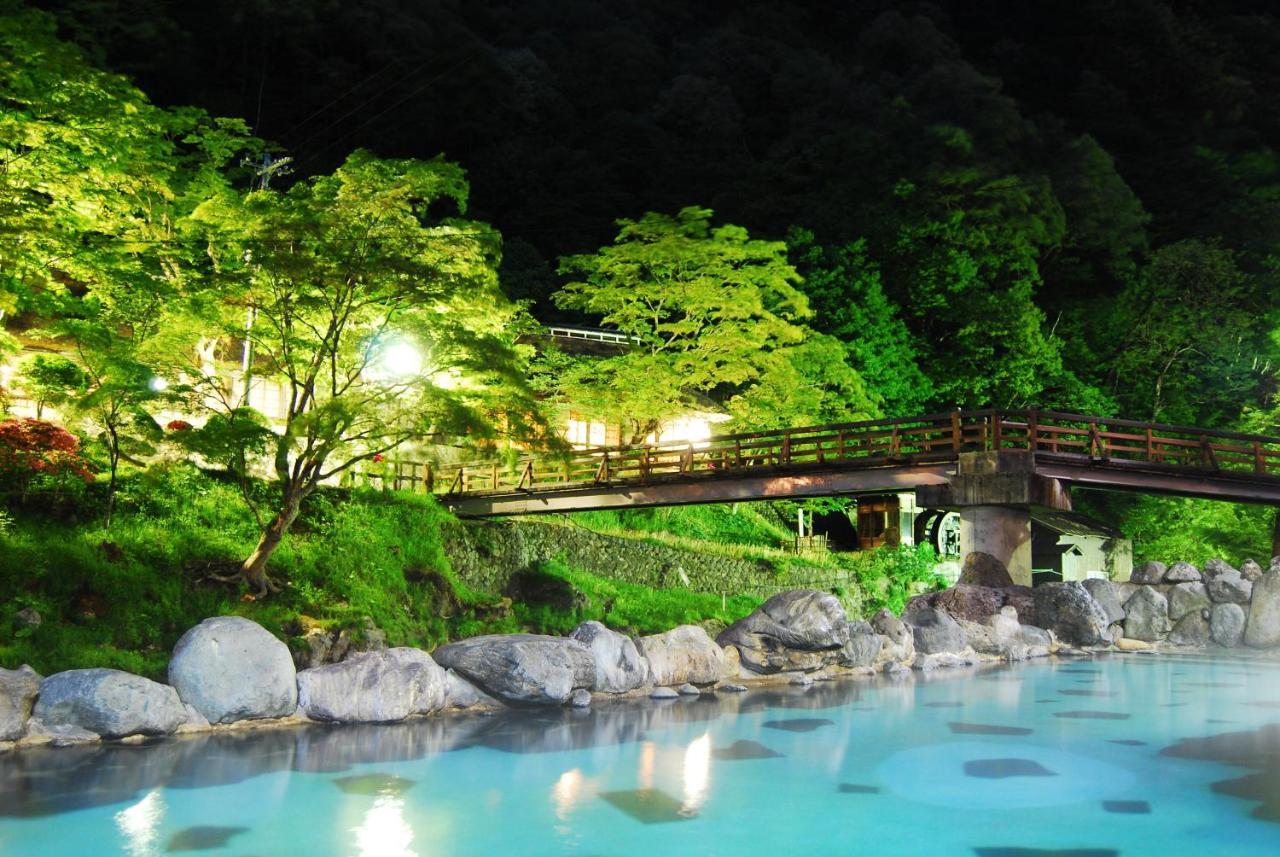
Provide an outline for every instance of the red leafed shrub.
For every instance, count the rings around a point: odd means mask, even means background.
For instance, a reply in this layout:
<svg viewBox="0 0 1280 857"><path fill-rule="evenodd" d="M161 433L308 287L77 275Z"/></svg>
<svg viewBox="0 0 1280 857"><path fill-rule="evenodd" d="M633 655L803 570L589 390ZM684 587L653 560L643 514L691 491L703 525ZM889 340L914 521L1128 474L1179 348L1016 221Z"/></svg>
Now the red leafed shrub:
<svg viewBox="0 0 1280 857"><path fill-rule="evenodd" d="M166 424L166 429L170 431L179 432L191 431L193 427L191 423L181 419L175 419Z"/></svg>
<svg viewBox="0 0 1280 857"><path fill-rule="evenodd" d="M61 426L42 420L24 418L0 422L0 478L9 488L18 488L25 494L33 479L44 476L55 479L71 477L91 481L93 477L89 464L80 453L78 438Z"/></svg>

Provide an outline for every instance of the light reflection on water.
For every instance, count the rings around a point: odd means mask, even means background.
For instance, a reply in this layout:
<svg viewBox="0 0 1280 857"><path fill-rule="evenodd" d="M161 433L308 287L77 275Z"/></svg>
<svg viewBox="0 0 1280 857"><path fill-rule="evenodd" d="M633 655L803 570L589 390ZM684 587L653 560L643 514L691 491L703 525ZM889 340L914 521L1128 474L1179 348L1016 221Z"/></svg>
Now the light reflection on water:
<svg viewBox="0 0 1280 857"><path fill-rule="evenodd" d="M153 789L141 800L115 814L115 821L123 841L124 852L131 857L151 857L159 852L159 829L165 813L165 802L159 789Z"/></svg>

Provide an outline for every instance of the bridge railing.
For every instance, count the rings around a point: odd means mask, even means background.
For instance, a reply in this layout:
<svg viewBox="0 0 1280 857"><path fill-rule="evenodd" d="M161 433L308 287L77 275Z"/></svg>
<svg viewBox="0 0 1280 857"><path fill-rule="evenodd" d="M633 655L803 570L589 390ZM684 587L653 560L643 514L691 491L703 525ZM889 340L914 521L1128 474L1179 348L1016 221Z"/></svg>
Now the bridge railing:
<svg viewBox="0 0 1280 857"><path fill-rule="evenodd" d="M1091 461L1111 465L1227 471L1280 476L1280 438L1037 410L982 410L715 436L705 441L586 448L564 455L526 458L511 464L492 462L435 468L420 462L399 461L380 472L364 472L363 477L387 486L442 494L513 493L602 485L633 484L681 478L703 478L770 469L798 469L843 463L869 466L946 461L963 451L1024 450L1040 455Z"/></svg>

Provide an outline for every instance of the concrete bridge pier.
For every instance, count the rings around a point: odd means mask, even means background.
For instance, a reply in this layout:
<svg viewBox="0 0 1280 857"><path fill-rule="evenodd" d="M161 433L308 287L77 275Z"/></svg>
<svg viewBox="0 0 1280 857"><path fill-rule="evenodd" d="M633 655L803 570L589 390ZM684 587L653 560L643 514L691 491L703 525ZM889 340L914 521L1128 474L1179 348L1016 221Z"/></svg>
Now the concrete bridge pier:
<svg viewBox="0 0 1280 857"><path fill-rule="evenodd" d="M974 551L987 552L1005 564L1015 584L1030 586L1032 582L1032 524L1030 507L1017 507L986 505L960 507L960 549L963 557Z"/></svg>

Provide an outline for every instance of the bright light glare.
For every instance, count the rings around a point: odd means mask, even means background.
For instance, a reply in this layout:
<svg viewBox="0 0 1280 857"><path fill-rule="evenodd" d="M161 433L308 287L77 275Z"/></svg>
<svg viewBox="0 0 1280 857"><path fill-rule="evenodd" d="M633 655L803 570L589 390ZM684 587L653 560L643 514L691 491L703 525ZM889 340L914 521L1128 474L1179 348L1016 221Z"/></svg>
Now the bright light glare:
<svg viewBox="0 0 1280 857"><path fill-rule="evenodd" d="M149 857L158 851L158 832L164 817L166 807L159 789L150 792L137 803L115 814L115 822L124 840L124 848L129 857Z"/></svg>
<svg viewBox="0 0 1280 857"><path fill-rule="evenodd" d="M710 786L711 754L711 739L709 732L691 742L685 751L683 767L683 783L684 799L681 810L682 815L696 815L707 798Z"/></svg>
<svg viewBox="0 0 1280 857"><path fill-rule="evenodd" d="M371 367L370 375L376 380L389 381L411 378L420 374L423 367L423 356L416 346L407 340L397 339L389 342L384 346L380 347Z"/></svg>
<svg viewBox="0 0 1280 857"><path fill-rule="evenodd" d="M148 386L151 391L158 393L165 391L169 386L166 380L158 376L156 377L152 377L148 383Z"/></svg>
<svg viewBox="0 0 1280 857"><path fill-rule="evenodd" d="M356 846L360 857L418 857L418 852L411 847L414 836L414 831L404 817L404 800L395 797L384 795L377 798L373 806L367 812L360 826L355 829Z"/></svg>

